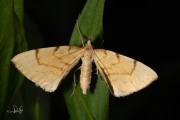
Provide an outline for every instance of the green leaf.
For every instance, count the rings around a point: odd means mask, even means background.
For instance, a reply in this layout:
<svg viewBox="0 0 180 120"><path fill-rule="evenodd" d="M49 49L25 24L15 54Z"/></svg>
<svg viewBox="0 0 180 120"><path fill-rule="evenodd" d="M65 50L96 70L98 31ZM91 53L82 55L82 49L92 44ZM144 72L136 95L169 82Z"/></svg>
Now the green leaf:
<svg viewBox="0 0 180 120"><path fill-rule="evenodd" d="M18 53L23 51L27 49L27 47L24 34L23 23L23 1L21 0L0 0L0 77L0 112L0 119L4 117L5 110L18 90L23 80L23 78L21 74L14 68L11 62L12 57Z"/></svg>
<svg viewBox="0 0 180 120"><path fill-rule="evenodd" d="M66 84L64 90L64 94L65 100L71 120L106 120L108 119L109 97L109 91L107 86L104 81L103 81L99 75L98 76L93 74L93 75L91 83L91 87L89 91L88 90L87 95L83 95L82 92L81 87L80 89L79 85L75 88L75 92L71 97L71 95L74 89L74 87L69 83ZM91 38L95 47L100 46L100 45L103 41L103 16L104 4L105 0L88 0L81 14L78 19L78 20L80 31L83 36L83 40L85 40L85 44L89 37L90 38ZM75 45L82 46L82 43L79 32L76 25L72 34L70 43L71 45ZM73 74L67 78L66 80L67 82L69 78L69 81L73 82ZM76 76L80 76L75 72ZM94 70L93 68L94 72L96 72L95 68Z"/></svg>

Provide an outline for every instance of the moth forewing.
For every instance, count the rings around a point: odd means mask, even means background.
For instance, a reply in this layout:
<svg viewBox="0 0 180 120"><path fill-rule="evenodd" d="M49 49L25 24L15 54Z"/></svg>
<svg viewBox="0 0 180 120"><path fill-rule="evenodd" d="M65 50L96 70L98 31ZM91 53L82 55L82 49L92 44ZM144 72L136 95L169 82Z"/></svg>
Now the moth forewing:
<svg viewBox="0 0 180 120"><path fill-rule="evenodd" d="M95 55L93 56L97 67L105 80L109 85L108 85L113 95L117 97L124 96L128 95L139 90L140 90L148 85L155 80L156 80L158 76L157 75L152 69L142 63L137 61L133 59L119 54L108 50L100 49L95 49L94 51Z"/></svg>
<svg viewBox="0 0 180 120"><path fill-rule="evenodd" d="M83 54L83 53L82 49L76 46L60 46L58 47L42 48L40 49L27 51L17 55L12 59L12 61L15 65L17 69L21 71L21 73L25 76L30 80L34 82L37 86L39 86L45 90L46 91L51 92L55 91L60 83L61 83L62 79L66 77L66 76L69 72L78 62Z"/></svg>

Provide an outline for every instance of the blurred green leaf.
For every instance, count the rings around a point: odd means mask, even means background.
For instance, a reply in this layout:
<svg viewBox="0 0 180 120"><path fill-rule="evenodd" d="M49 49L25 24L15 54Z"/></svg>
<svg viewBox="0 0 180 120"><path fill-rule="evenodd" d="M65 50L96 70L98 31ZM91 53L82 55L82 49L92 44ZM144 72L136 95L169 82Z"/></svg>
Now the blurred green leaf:
<svg viewBox="0 0 180 120"><path fill-rule="evenodd" d="M92 77L91 85L91 89L87 92L87 95L83 95L80 86L76 87L73 96L71 96L72 93L74 88L71 86L67 87L67 84L64 90L64 95L66 104L69 112L70 118L72 120L107 120L109 115L108 111L109 105L109 91L107 86L105 83L99 76L96 75ZM79 27L81 32L83 36L84 43L91 37L94 46L99 46L103 41L103 16L104 4L105 0L88 0L81 14L78 19ZM76 25L74 29L73 33L71 37L70 45L75 45L82 46L82 42ZM66 79L71 79L71 83L74 80L73 75ZM95 68L93 70L96 72Z"/></svg>
<svg viewBox="0 0 180 120"><path fill-rule="evenodd" d="M6 108L18 90L23 80L23 76L12 66L11 60L14 55L27 49L27 47L24 34L23 23L23 1L21 0L0 0L0 77L0 112L0 119L3 118L5 111Z"/></svg>

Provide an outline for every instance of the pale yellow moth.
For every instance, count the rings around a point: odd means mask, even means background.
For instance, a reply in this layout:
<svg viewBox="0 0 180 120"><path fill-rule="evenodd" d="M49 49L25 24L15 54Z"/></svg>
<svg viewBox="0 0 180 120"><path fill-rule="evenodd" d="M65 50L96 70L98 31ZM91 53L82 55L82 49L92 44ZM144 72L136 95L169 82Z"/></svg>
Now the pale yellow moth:
<svg viewBox="0 0 180 120"><path fill-rule="evenodd" d="M11 60L15 65L22 73L24 75L30 80L34 82L38 86L39 86L45 90L45 91L52 92L56 90L58 86L67 75L70 71L79 61L81 58L82 62L80 80L80 85L83 94L86 94L88 89L90 88L91 79L92 65L93 60L101 75L107 84L112 94L117 97L124 96L128 95L139 90L140 90L148 85L152 82L157 79L157 75L152 69L140 62L133 59L105 49L93 49L93 48L89 39L86 44L81 48L77 46L64 46L44 48L33 50L28 51L17 55Z"/></svg>

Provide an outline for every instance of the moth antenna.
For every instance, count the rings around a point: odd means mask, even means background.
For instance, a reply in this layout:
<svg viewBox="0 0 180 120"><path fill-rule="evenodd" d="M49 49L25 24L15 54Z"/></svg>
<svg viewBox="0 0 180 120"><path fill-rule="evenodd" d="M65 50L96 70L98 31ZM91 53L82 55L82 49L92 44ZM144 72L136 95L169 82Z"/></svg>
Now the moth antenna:
<svg viewBox="0 0 180 120"><path fill-rule="evenodd" d="M82 35L80 31L80 29L79 24L77 19L77 25L78 31L80 35L81 40L84 47L84 43Z"/></svg>

